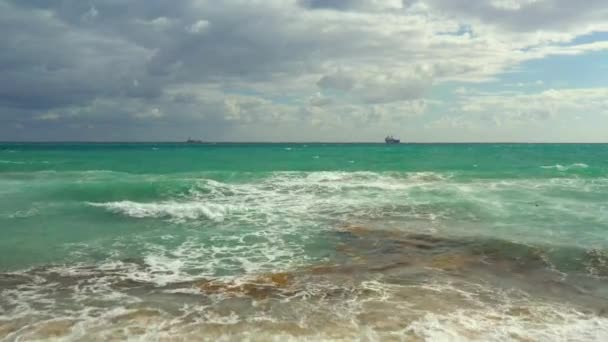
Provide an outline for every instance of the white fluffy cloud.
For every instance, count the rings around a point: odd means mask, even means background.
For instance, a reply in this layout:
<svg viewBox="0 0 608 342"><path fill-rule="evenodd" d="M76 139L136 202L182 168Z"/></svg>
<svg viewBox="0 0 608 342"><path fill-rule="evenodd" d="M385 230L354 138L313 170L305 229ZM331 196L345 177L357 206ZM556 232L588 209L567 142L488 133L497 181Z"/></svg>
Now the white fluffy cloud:
<svg viewBox="0 0 608 342"><path fill-rule="evenodd" d="M458 97L451 109L423 126L426 130L445 134L463 141L548 141L567 142L580 141L589 142L606 141L608 134L604 128L608 123L608 88L571 88L563 89L536 90L525 94L522 90L498 92L482 92L460 89L457 93Z"/></svg>
<svg viewBox="0 0 608 342"><path fill-rule="evenodd" d="M578 89L551 89L539 92L529 93L510 92L501 94L487 93L472 93L461 97L455 110L460 113L472 115L486 115L494 122L498 124L505 122L527 123L534 121L556 119L573 119L591 114L596 115L608 115L608 88L582 88Z"/></svg>
<svg viewBox="0 0 608 342"><path fill-rule="evenodd" d="M201 19L192 24L188 29L188 31L195 34L199 34L203 33L208 29L210 24L207 20L203 20Z"/></svg>

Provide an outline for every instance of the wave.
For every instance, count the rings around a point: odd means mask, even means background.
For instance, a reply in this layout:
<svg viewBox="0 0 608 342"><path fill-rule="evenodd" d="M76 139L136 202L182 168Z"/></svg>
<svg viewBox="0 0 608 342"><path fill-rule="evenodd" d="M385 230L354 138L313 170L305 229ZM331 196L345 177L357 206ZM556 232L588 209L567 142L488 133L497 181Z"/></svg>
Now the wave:
<svg viewBox="0 0 608 342"><path fill-rule="evenodd" d="M23 219L33 217L39 214L39 209L37 208L28 208L30 209L20 210L15 212L7 215L7 218L12 219Z"/></svg>
<svg viewBox="0 0 608 342"><path fill-rule="evenodd" d="M156 176L153 181L146 176L130 175L127 182L112 181L108 185L105 178L88 183L81 183L70 192L63 188L61 194L70 193L69 199L77 199L92 206L104 208L110 212L133 218L154 218L183 223L187 222L204 224L216 222L229 227L247 226L259 229L295 229L306 227L326 227L330 224L384 224L418 229L424 224L429 231L448 231L454 234L481 234L485 236L512 237L533 242L549 238L557 244L576 243L583 247L592 242L608 245L608 241L602 234L602 229L608 225L608 216L604 214L601 198L608 192L608 178L585 179L581 178L463 180L446 172L377 173L373 172L274 172L240 179L234 182L225 182L188 175ZM576 227L588 226L584 235L578 234ZM532 221L536 229L526 229Z"/></svg>
<svg viewBox="0 0 608 342"><path fill-rule="evenodd" d="M579 341L605 341L608 337L608 319L588 308L580 312L575 304L532 296L517 289L505 290L488 284L467 282L460 277L446 278L439 273L419 278L409 274L405 282L383 278L363 280L358 275L349 273L347 282L341 274L276 273L274 283L261 283L269 274L221 279L194 279L182 283L149 285L136 280L129 282L121 281L116 265L103 270L63 270L59 268L32 271L28 274L12 274L4 293L11 309L4 316L0 315L0 328L6 321L20 327L8 338L27 339L57 337L73 340L89 337L128 339L182 338L188 340L203 336L226 339L259 337L263 340L275 338L280 334L295 340L343 339L352 340L365 336L375 341L401 337L407 340L452 341L490 341L519 340L550 341L558 340ZM299 318L297 325L293 325L294 314ZM140 272L135 265L130 265L135 273ZM236 304L234 297L242 298Z"/></svg>
<svg viewBox="0 0 608 342"><path fill-rule="evenodd" d="M169 218L177 221L192 220L203 218L218 222L223 221L230 212L243 209L236 206L209 203L189 202L179 202L171 201L156 203L144 203L129 201L115 201L117 202L97 203L87 203L95 207L102 207L112 212L123 214L135 218Z"/></svg>
<svg viewBox="0 0 608 342"><path fill-rule="evenodd" d="M555 165L541 166L541 168L546 169L555 169L559 171L567 171L573 169L584 169L589 167L587 164L583 163L572 163L574 164L566 165L557 164Z"/></svg>
<svg viewBox="0 0 608 342"><path fill-rule="evenodd" d="M4 183L12 193L34 188L38 191L26 194L35 201L59 203L55 208L69 210L84 205L100 208L126 218L153 219L220 229L245 227L262 230L289 229L297 234L300 229L319 229L342 224L383 225L402 228L470 235L478 234L534 242L548 239L556 244L608 247L608 237L603 233L608 225L608 218L602 200L608 192L608 178L559 177L531 179L468 179L452 172L349 172L343 171L243 173L239 174L203 173L187 173L163 175L137 174L98 170L82 172L64 172L37 174L36 179L15 177ZM10 212L22 211L17 216L23 216L28 206L10 208Z"/></svg>
<svg viewBox="0 0 608 342"><path fill-rule="evenodd" d="M50 162L48 161L18 161L4 160L0 160L0 164L6 164L25 165L44 164L50 164Z"/></svg>
<svg viewBox="0 0 608 342"><path fill-rule="evenodd" d="M341 238L335 246L344 257L328 257L326 247L320 260L314 260L300 250L302 242L279 235L286 232L265 227L264 231L249 232L213 230L213 239L198 238L189 230L187 241L180 244L177 237L166 236L168 243L150 240L140 236L130 244L117 241L110 248L122 251L137 245L142 251L138 257L128 259L112 256L101 262L90 264L58 264L0 276L7 302L5 313L0 313L0 328L5 321L21 319L17 324L29 324L33 321L64 316L80 323L74 331L89 335L110 329L125 329L126 325L171 326L171 336L184 336L192 326L192 317L196 317L198 327L221 322L230 331L241 328L257 332L278 331L283 324L288 327L296 312L308 330L298 329L300 333L311 334L311 339L332 335L354 340L363 333L381 340L405 334L425 340L461 340L498 341L511 339L558 340L563 336L569 340L606 340L608 319L595 314L596 306L583 313L568 305L582 305L569 289L544 297L536 297L533 292L522 293L520 281L538 286L537 291L546 291L549 278L539 271L546 266L534 249L504 241L491 242L450 240L435 236L418 235L399 240L401 234L350 229L351 234L336 234ZM479 261L508 280L504 288L476 278ZM151 208L143 203L93 203L101 207L144 210L145 215L157 215ZM102 245L87 244L82 246L84 253L97 254ZM21 339L34 339L27 328L16 332ZM311 236L316 241L327 240L331 235ZM385 265L400 266L387 271L380 269ZM162 212L176 203L163 203ZM556 302L551 298L568 298L568 302ZM270 276L275 285L261 282ZM600 265L604 259L594 254L594 259ZM249 299L240 302L235 305L234 297ZM265 301L258 307L257 299L278 299ZM152 330L150 337L158 337L159 331ZM281 325L264 325L267 320ZM420 265L425 268L419 273L414 273ZM304 235L309 231L297 230L297 234ZM122 305L131 309L117 311ZM213 183L217 188L228 185ZM66 339L78 339L70 335Z"/></svg>
<svg viewBox="0 0 608 342"><path fill-rule="evenodd" d="M522 307L509 306L505 309L469 310L461 309L449 314L427 313L423 319L415 321L405 330L428 341L505 341L509 340L552 341L560 340L567 341L608 341L608 319L582 313L568 308L554 307L540 307L526 306Z"/></svg>
<svg viewBox="0 0 608 342"><path fill-rule="evenodd" d="M393 190L402 189L406 189L411 187L428 183L446 181L452 178L452 174L448 173L426 172L411 172L405 173L391 172L381 173L361 171L354 172L338 171L321 171L317 172L275 172L267 181L281 186L290 187L296 186L314 188L324 188L338 190L342 189L345 190L357 188L364 189Z"/></svg>

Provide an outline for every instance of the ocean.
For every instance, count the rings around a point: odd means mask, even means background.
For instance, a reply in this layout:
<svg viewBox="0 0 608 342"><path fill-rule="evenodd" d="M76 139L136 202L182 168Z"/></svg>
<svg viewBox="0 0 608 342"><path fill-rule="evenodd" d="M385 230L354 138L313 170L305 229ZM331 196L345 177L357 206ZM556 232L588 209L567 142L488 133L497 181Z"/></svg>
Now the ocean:
<svg viewBox="0 0 608 342"><path fill-rule="evenodd" d="M77 341L108 340L180 341L185 340L280 340L497 341L608 341L608 144L183 144L155 143L129 144L0 144L0 340L54 340Z"/></svg>

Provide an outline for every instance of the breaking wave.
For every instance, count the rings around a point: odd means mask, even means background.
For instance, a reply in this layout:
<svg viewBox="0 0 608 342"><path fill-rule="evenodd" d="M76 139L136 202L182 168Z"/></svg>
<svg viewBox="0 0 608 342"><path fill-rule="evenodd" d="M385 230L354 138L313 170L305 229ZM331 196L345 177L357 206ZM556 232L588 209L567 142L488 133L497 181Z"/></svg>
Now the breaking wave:
<svg viewBox="0 0 608 342"><path fill-rule="evenodd" d="M560 164L545 166L541 166L541 168L546 169L555 169L559 171L566 171L574 169L584 169L589 167L587 164L583 163L574 163L569 165L565 165L565 166Z"/></svg>
<svg viewBox="0 0 608 342"><path fill-rule="evenodd" d="M182 203L174 201L170 201L157 203L143 203L128 201L116 201L118 202L98 203L89 203L89 205L96 207L102 207L112 212L123 214L135 218L168 218L179 221L192 220L203 218L218 222L222 221L233 211L241 210L243 209L235 206L207 203L186 202Z"/></svg>
<svg viewBox="0 0 608 342"><path fill-rule="evenodd" d="M144 176L142 183L133 179L128 183L112 183L112 197L120 196L125 199L103 201L105 187L92 182L87 192L82 193L82 184L73 191L80 197L95 196L95 200L85 201L90 206L103 208L109 212L139 219L154 218L175 222L208 223L236 227L243 225L265 229L288 229L297 230L303 227L331 227L341 222L390 225L392 221L400 226L454 234L481 234L507 238L515 234L520 239L530 238L537 242L549 237L556 243L588 243L608 245L600 230L595 233L595 228L608 223L608 217L601 201L572 201L573 196L592 199L599 198L608 190L608 178L498 179L462 180L450 173L422 172L402 173L336 172L275 172L262 176L258 175L234 182L224 182L190 175L173 179L149 179ZM590 228L583 237L570 227L585 222ZM537 225L533 231L525 227L531 222Z"/></svg>
<svg viewBox="0 0 608 342"><path fill-rule="evenodd" d="M42 160L44 161L18 161L4 160L0 160L0 164L5 164L24 165L43 164L50 164L50 162L48 161Z"/></svg>
<svg viewBox="0 0 608 342"><path fill-rule="evenodd" d="M405 330L429 341L498 341L517 340L544 341L548 342L557 340L570 341L603 341L608 340L608 319L601 317L586 314L570 308L545 306L535 306L530 305L519 307L508 306L495 309L475 310L457 310L449 314L433 313L428 313L422 318L409 325Z"/></svg>
<svg viewBox="0 0 608 342"><path fill-rule="evenodd" d="M339 275L277 275L274 285L257 287L251 282L254 278L241 277L211 282L201 279L179 284L162 284L152 288L141 282L120 282L118 277L113 278L116 267L108 267L98 273L82 270L64 270L57 268L12 275L10 281L21 286L7 288L3 294L11 315L0 315L0 331L9 339L44 339L60 337L69 340L86 338L101 339L168 339L177 337L189 340L204 337L218 340L239 338L258 340L276 339L279 333L281 340L310 340L357 339L364 335L370 340L474 341L530 340L539 341L605 341L608 337L608 319L592 312L585 312L571 305L535 298L515 289L505 290L491 286L456 280L413 278L403 283L389 282L381 279L345 280ZM60 305L46 296L59 290L68 295ZM36 322L27 322L29 315L36 315ZM29 286L34 280L37 286Z"/></svg>

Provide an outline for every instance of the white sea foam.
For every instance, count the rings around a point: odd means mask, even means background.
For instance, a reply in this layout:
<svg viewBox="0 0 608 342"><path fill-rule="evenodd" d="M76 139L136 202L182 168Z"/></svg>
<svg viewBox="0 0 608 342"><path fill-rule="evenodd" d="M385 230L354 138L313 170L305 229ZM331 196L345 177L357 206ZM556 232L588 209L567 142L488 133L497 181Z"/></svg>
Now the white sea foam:
<svg viewBox="0 0 608 342"><path fill-rule="evenodd" d="M119 253L112 256L107 260L92 267L86 264L65 265L48 268L52 272L63 276L74 277L92 276L104 278L108 281L116 281L116 279L124 279L161 286L173 283L192 281L203 278L232 277L236 275L246 276L267 272L276 272L303 265L309 261L303 246L286 241L283 235L286 231L276 231L244 233L235 231L228 231L224 234L219 232L209 239L194 236L179 244L169 247L158 241L140 242L141 258L136 261L124 261L124 256ZM94 253L101 248L89 244L80 246L72 245L73 255L80 255L85 252ZM118 241L110 248L118 252L130 247Z"/></svg>
<svg viewBox="0 0 608 342"><path fill-rule="evenodd" d="M304 223L311 220L332 218L332 212L340 215L353 211L354 208L363 206L357 215L365 213L365 207L375 212L384 206L393 206L394 196L403 197L410 189L432 183L447 180L446 176L432 173L413 173L405 176L367 172L315 172L311 173L291 172L278 172L269 177L256 182L231 184L205 179L199 180L196 185L186 194L181 195L179 201L175 199L149 203L129 201L105 202L88 203L92 206L104 208L109 211L135 218L162 218L180 222L199 220L204 218L217 222L223 222L232 218L259 225L267 225L272 223L286 225L298 225L298 221ZM369 196L382 191L390 191L387 195L370 202ZM348 196L343 196L345 191L349 192Z"/></svg>
<svg viewBox="0 0 608 342"><path fill-rule="evenodd" d="M429 182L444 181L449 179L451 175L431 172L393 173L380 173L361 171L356 172L326 171L308 173L286 172L275 173L268 181L286 186L297 185L313 189L316 187L322 187L338 189L360 188L379 189L406 189Z"/></svg>
<svg viewBox="0 0 608 342"><path fill-rule="evenodd" d="M254 179L248 182L226 183L209 179L197 179L187 192L171 196L165 200L146 203L131 201L89 203L112 212L134 218L157 218L177 222L205 222L223 227L248 226L263 230L299 231L303 227L316 227L320 229L329 229L340 222L362 224L379 224L399 221L404 226L413 221L428 222L428 229L461 234L487 234L508 237L514 235L523 240L541 241L549 236L555 243L571 241L576 231L570 228L584 220L598 227L608 223L608 211L602 209L602 201L587 202L573 199L573 195L593 196L608 192L608 179L559 178L547 179L482 179L463 182L449 173L425 172L398 173L354 172L275 172L266 177ZM537 229L531 230L525 228L530 219L539 222ZM576 241L585 242L577 236Z"/></svg>
<svg viewBox="0 0 608 342"><path fill-rule="evenodd" d="M608 336L608 319L593 314L580 312L568 305L537 300L517 291L503 291L484 285L464 282L459 278L452 281L433 282L417 285L408 280L406 284L376 280L344 282L344 278L309 279L297 285L303 287L295 294L285 299L267 301L232 299L228 296L206 294L193 284L148 291L143 298L111 285L111 278L120 279L123 275L115 273L125 265L114 264L99 275L77 272L58 272L64 276L71 274L77 282L72 285L44 282L36 286L23 286L18 289L3 291L3 297L19 307L0 317L0 321L11 321L26 325L7 338L33 339L46 331L37 328L47 326L61 329L47 329L46 333L59 333L60 338L70 340L86 338L125 339L194 338L231 339L237 336L257 340L280 337L289 340L336 340L368 338L372 340L399 339L419 339L431 341L500 341L517 339L540 341L605 341ZM251 279L247 275L225 280L227 284L249 283ZM71 294L59 302L48 296L60 290L62 294ZM174 306L184 302L179 310L166 311L162 305ZM53 280L60 268L46 270ZM67 325L52 324L63 321L75 322ZM292 320L295 314L299 321ZM325 297L331 293L330 301Z"/></svg>
<svg viewBox="0 0 608 342"><path fill-rule="evenodd" d="M235 206L215 204L211 203L187 202L183 203L179 202L171 201L155 203L142 203L130 201L117 201L119 202L96 203L89 203L90 206L103 207L110 211L119 213L136 218L170 218L178 221L199 219L204 218L216 221L223 221L232 211L244 209Z"/></svg>
<svg viewBox="0 0 608 342"><path fill-rule="evenodd" d="M48 161L43 160L41 161L18 161L4 160L0 160L0 164L7 164L24 165L43 164L50 164L50 162Z"/></svg>
<svg viewBox="0 0 608 342"><path fill-rule="evenodd" d="M125 305L157 305L168 297L154 298L148 302L133 293L194 296L199 292L195 285L179 283L211 278L235 285L270 272L290 271L326 258L311 256L307 242L317 243L325 237L322 233L344 223L370 222L382 226L392 221L401 226L420 220L418 227L436 227L454 232L459 223L469 231L474 231L478 222L495 237L506 231L507 235L523 240L534 233L542 241L548 232L559 236L561 227L588 220L600 227L608 216L600 203L573 200L573 194L594 195L608 191L607 179L560 178L550 179L479 179L463 182L447 173L422 172L402 173L349 172L277 172L245 182L225 183L215 180L197 179L189 190L179 194L167 194L155 202L122 201L88 203L94 207L130 218L169 220L180 224L162 224L168 230L155 235L160 241L138 235L138 240L97 248L107 253L107 249L117 253L135 246L140 249L137 260L129 261L116 254L96 264L63 265L39 271L36 276L46 276L50 281L1 292L10 304L0 320L44 316L53 317L56 311L67 310L66 300L78 308L68 316L81 321L73 328L71 336L101 336L103 330L128 331L120 317L136 312L132 308L113 311L109 309ZM399 293L404 286L371 280L356 285L342 279L333 282L329 276L317 282L307 282L298 293L281 301L260 301L259 306L240 316L229 313L236 300L223 307L220 298L204 298L205 304L196 303L173 316L160 315L142 319L130 327L149 328L143 336L152 339L162 336L180 337L192 332L192 322L226 325L232 328L260 329L242 337L277 335L277 325L265 330L261 322L293 323L291 314L296 312L303 321L297 331L307 338L401 337L394 327L429 340L504 340L520 337L535 340L560 340L560 333L572 340L603 340L608 322L603 318L547 303L522 303L525 309L521 315L510 312L516 305L490 291L474 291L464 286L422 285L409 292ZM181 243L183 222L214 228L210 237L200 238L191 234ZM447 292L466 304L449 310L428 305L429 298L446 307L451 303L442 297ZM125 280L147 287L145 291L124 291ZM82 244L82 255L96 255L94 246ZM60 304L52 294L68 293ZM483 305L482 296L492 298L492 305ZM499 229L487 229L490 224L507 224ZM536 222L535 230L520 222ZM70 278L63 283L56 279L61 276ZM217 336L227 338L224 332L216 330ZM564 235L563 239L572 241L572 236ZM585 233L595 228L591 223ZM426 296L417 296L422 291L427 291ZM286 319L276 313L286 312Z"/></svg>
<svg viewBox="0 0 608 342"><path fill-rule="evenodd" d="M555 169L559 171L567 171L573 169L584 169L589 167L587 164L583 163L572 163L574 164L566 165L557 164L555 165L541 166L541 168L546 169Z"/></svg>
<svg viewBox="0 0 608 342"><path fill-rule="evenodd" d="M430 341L504 341L509 340L554 341L608 341L608 319L591 315L586 315L572 309L556 306L530 306L520 309L524 313L520 315L507 312L518 308L475 310L460 309L448 314L428 313L421 319L408 326L405 330Z"/></svg>
<svg viewBox="0 0 608 342"><path fill-rule="evenodd" d="M31 217L35 216L39 213L39 209L34 207L26 209L17 211L11 214L7 215L9 217L7 218L16 219L22 219Z"/></svg>
<svg viewBox="0 0 608 342"><path fill-rule="evenodd" d="M200 295L202 291L198 288L193 287L189 287L187 288L167 289L162 291L162 292L170 294L179 294L196 295Z"/></svg>

